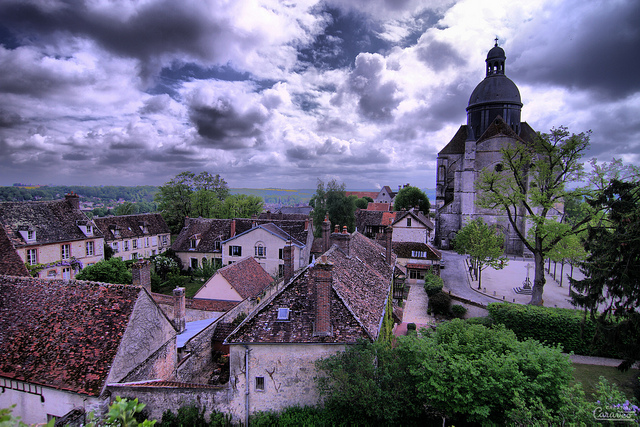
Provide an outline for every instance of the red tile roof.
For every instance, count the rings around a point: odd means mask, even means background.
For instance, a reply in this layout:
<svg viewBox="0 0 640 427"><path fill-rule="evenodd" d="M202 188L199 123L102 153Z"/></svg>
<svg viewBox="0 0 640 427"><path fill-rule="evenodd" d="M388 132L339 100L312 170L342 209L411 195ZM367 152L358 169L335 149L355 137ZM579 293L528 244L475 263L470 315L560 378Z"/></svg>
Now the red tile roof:
<svg viewBox="0 0 640 427"><path fill-rule="evenodd" d="M100 394L130 319L133 308L142 290L138 287L79 281L66 282L54 280L0 276L0 367L0 376L78 393L96 396Z"/></svg>
<svg viewBox="0 0 640 427"><path fill-rule="evenodd" d="M273 278L267 273L253 257L248 257L230 265L224 267L217 270L217 274L221 274L243 299L258 296L267 286L273 282Z"/></svg>

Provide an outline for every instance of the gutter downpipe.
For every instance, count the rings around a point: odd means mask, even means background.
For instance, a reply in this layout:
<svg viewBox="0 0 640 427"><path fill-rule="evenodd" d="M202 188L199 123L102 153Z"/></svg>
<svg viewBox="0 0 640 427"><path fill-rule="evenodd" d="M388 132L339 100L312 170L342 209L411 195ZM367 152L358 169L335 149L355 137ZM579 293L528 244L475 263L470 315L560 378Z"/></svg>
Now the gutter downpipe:
<svg viewBox="0 0 640 427"><path fill-rule="evenodd" d="M246 382L245 399L245 426L249 427L249 395L250 391L249 380L249 360L250 350L246 344L245 347L245 378Z"/></svg>

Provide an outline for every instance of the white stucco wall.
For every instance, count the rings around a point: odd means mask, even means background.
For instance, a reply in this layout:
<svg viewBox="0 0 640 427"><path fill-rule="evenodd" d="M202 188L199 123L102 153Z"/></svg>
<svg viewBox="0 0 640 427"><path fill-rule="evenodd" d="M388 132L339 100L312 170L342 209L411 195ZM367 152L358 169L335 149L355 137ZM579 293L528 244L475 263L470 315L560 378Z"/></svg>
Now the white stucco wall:
<svg viewBox="0 0 640 427"><path fill-rule="evenodd" d="M21 417L21 421L27 424L45 424L48 420L48 415L60 418L73 409L80 407L85 408L86 414L93 410L97 415L109 403L99 398L68 392L46 387L30 385L32 391L40 392L44 400L39 395L17 390L15 389L29 389L29 384L24 382L0 378L0 386L5 387L4 392L0 394L0 408L8 408L16 404L12 411L12 415Z"/></svg>
<svg viewBox="0 0 640 427"><path fill-rule="evenodd" d="M279 258L279 250L284 248L286 242L281 238L276 236L261 228L255 228L250 231L224 243L222 251L223 261L223 265L227 265L231 262L237 262L248 256L254 257L259 264L272 276L278 276L279 266L285 262ZM303 260L303 255L300 248L294 246L294 254L295 270L306 265L306 260ZM254 248L259 241L266 247L266 257L256 257ZM240 256L229 256L229 246L242 246L242 251Z"/></svg>
<svg viewBox="0 0 640 427"><path fill-rule="evenodd" d="M245 366L245 356L247 348L249 353L249 388L248 401L249 413L271 410L278 411L290 406L306 406L318 404L319 400L314 378L317 374L315 367L315 361L344 350L345 344L248 344L246 348L242 345L230 345L230 380L233 393L231 408L234 414L243 420L247 403ZM256 377L264 377L264 391L256 390Z"/></svg>
<svg viewBox="0 0 640 427"><path fill-rule="evenodd" d="M392 242L411 242L426 243L428 234L426 227L414 218L408 216L393 225L393 229ZM407 226L407 218L411 218L411 226Z"/></svg>
<svg viewBox="0 0 640 427"><path fill-rule="evenodd" d="M208 280L198 291L194 296L194 298L210 299L214 299L232 301L242 301L242 298L221 274L216 274Z"/></svg>

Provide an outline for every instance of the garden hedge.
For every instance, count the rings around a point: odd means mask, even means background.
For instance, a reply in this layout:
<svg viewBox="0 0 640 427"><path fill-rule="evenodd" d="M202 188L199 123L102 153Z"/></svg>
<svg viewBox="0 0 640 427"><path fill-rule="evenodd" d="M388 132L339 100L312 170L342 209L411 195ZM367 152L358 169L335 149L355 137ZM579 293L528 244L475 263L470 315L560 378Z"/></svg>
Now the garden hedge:
<svg viewBox="0 0 640 427"><path fill-rule="evenodd" d="M531 338L547 345L554 346L558 344L562 345L564 352L574 352L575 354L604 357L620 357L617 353L600 338L595 339L598 324L582 311L562 308L555 308L506 303L492 303L488 305L488 310L493 322L502 324L513 331L520 340Z"/></svg>

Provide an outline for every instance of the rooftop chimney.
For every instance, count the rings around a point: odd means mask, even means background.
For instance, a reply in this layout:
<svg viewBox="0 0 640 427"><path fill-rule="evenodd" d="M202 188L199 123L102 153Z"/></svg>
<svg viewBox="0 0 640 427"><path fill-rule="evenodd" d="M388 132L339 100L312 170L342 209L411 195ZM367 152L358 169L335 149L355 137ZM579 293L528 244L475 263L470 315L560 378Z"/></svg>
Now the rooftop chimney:
<svg viewBox="0 0 640 427"><path fill-rule="evenodd" d="M345 225L342 232L339 231L339 226L336 226L334 233L331 234L331 243L337 245L348 257L350 254L350 243L351 235L347 232L347 228Z"/></svg>
<svg viewBox="0 0 640 427"><path fill-rule="evenodd" d="M269 210L268 209L266 213L267 219L267 220L271 220L271 211Z"/></svg>
<svg viewBox="0 0 640 427"><path fill-rule="evenodd" d="M177 287L173 290L174 304L174 320L173 318L174 325L178 331L178 333L182 333L186 328L186 304L185 287Z"/></svg>
<svg viewBox="0 0 640 427"><path fill-rule="evenodd" d="M326 252L329 248L330 244L330 231L331 225L327 214L321 226L322 228L322 241L323 243L322 248L322 252Z"/></svg>
<svg viewBox="0 0 640 427"><path fill-rule="evenodd" d="M284 284L288 283L291 279L295 270L294 265L294 248L292 244L291 240L288 240L285 245L283 249L284 273Z"/></svg>
<svg viewBox="0 0 640 427"><path fill-rule="evenodd" d="M66 194L65 195L65 200L71 205L73 209L79 209L80 205L80 199L78 195L73 192Z"/></svg>
<svg viewBox="0 0 640 427"><path fill-rule="evenodd" d="M308 231L309 227L309 218L306 218L305 221L305 226L304 230L307 231Z"/></svg>
<svg viewBox="0 0 640 427"><path fill-rule="evenodd" d="M333 264L323 255L320 261L315 264L311 271L311 279L315 287L315 311L314 336L332 336L331 317L331 302L332 274Z"/></svg>
<svg viewBox="0 0 640 427"><path fill-rule="evenodd" d="M386 259L390 266L393 267L392 254L392 237L393 229L390 225L386 227L385 227L384 231L386 246Z"/></svg>
<svg viewBox="0 0 640 427"><path fill-rule="evenodd" d="M231 220L230 233L230 237L235 237L236 231L236 220L234 219Z"/></svg>
<svg viewBox="0 0 640 427"><path fill-rule="evenodd" d="M140 260L132 265L132 282L134 286L138 286L143 287L149 292L151 292L150 266L150 262L147 260Z"/></svg>

